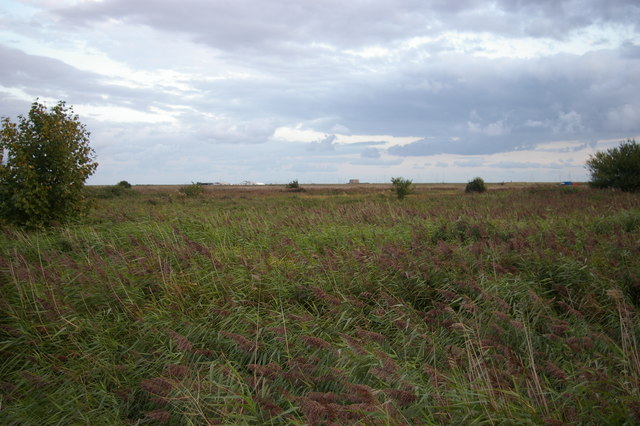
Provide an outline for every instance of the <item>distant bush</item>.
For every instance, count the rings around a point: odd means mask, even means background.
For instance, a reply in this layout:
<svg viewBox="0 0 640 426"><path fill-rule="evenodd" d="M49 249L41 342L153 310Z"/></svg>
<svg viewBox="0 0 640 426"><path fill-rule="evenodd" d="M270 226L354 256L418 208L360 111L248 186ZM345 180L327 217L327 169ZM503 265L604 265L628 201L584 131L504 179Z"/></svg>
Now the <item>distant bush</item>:
<svg viewBox="0 0 640 426"><path fill-rule="evenodd" d="M90 187L86 187L85 190L87 196L92 198L103 199L109 199L121 197L134 195L136 194L130 187L128 188L122 185L118 184L116 185L108 186Z"/></svg>
<svg viewBox="0 0 640 426"><path fill-rule="evenodd" d="M391 179L393 189L396 194L398 199L404 199L406 195L410 194L412 191L412 180L408 179L405 179L401 177L395 177Z"/></svg>
<svg viewBox="0 0 640 426"><path fill-rule="evenodd" d="M294 192L303 192L304 190L299 184L298 180L297 179L288 183L286 186L287 189Z"/></svg>
<svg viewBox="0 0 640 426"><path fill-rule="evenodd" d="M591 174L591 180L590 185L595 188L615 188L629 192L635 192L640 191L640 146L635 140L629 139L625 142L621 142L620 146L604 151L598 152L590 157L585 165Z"/></svg>
<svg viewBox="0 0 640 426"><path fill-rule="evenodd" d="M468 193L476 192L481 193L486 191L487 189L485 183L483 179L479 177L477 177L471 181L466 185L465 192Z"/></svg>
<svg viewBox="0 0 640 426"><path fill-rule="evenodd" d="M192 183L192 184L187 186L183 186L179 188L179 192L183 194L188 197L195 197L200 196L204 191L204 187L196 183Z"/></svg>
<svg viewBox="0 0 640 426"><path fill-rule="evenodd" d="M118 186L127 189L129 189L133 186L130 183L125 180L121 181L116 185Z"/></svg>

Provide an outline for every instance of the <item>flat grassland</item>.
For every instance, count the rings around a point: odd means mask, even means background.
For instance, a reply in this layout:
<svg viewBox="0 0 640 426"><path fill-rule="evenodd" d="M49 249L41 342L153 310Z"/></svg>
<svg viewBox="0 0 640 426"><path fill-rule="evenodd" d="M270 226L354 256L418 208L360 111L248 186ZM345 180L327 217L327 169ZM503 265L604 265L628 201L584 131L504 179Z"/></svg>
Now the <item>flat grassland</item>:
<svg viewBox="0 0 640 426"><path fill-rule="evenodd" d="M484 194L464 194L464 185L418 185L416 193L398 201L386 185L303 186L306 192L291 192L282 187L205 187L204 194L188 198L175 187L140 187L101 195L92 213L77 224L35 233L2 227L0 246L0 424L447 424L491 423L526 424L635 424L640 423L640 195L583 188L497 184Z"/></svg>

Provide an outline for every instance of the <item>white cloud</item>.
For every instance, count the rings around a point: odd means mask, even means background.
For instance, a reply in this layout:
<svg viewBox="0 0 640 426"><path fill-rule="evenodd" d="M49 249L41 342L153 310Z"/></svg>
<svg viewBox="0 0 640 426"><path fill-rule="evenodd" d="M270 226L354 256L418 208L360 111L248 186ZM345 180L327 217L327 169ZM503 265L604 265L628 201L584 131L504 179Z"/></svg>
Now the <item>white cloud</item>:
<svg viewBox="0 0 640 426"><path fill-rule="evenodd" d="M107 121L119 123L162 123L177 124L177 118L167 111L163 111L156 108L151 108L151 112L145 112L130 108L115 106L75 105L75 112L86 118L90 118L102 121Z"/></svg>

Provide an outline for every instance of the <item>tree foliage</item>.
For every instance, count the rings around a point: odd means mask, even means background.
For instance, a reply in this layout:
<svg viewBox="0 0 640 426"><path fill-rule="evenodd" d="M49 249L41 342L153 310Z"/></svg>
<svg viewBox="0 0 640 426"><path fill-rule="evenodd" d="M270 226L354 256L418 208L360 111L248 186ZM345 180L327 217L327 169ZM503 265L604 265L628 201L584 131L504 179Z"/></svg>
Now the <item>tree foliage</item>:
<svg viewBox="0 0 640 426"><path fill-rule="evenodd" d="M487 189L484 181L481 177L477 177L471 181L467 183L465 190L466 193L478 192L479 193L485 192Z"/></svg>
<svg viewBox="0 0 640 426"><path fill-rule="evenodd" d="M590 186L597 188L616 188L624 191L635 192L640 191L640 145L633 138L626 141L621 142L619 146L610 149L606 151L600 151L591 156L587 161L586 166L591 175L591 179Z"/></svg>
<svg viewBox="0 0 640 426"><path fill-rule="evenodd" d="M76 217L85 211L87 204L83 190L86 179L95 171L97 164L94 160L94 152L89 145L89 133L71 108L61 101L50 109L36 100L32 105L27 116L18 115L18 122L14 123L7 117L2 118L2 129L0 133L0 216L8 222L29 227L40 227L65 222Z"/></svg>
<svg viewBox="0 0 640 426"><path fill-rule="evenodd" d="M399 177L395 177L391 179L393 189L396 194L398 199L403 199L412 192L412 180Z"/></svg>

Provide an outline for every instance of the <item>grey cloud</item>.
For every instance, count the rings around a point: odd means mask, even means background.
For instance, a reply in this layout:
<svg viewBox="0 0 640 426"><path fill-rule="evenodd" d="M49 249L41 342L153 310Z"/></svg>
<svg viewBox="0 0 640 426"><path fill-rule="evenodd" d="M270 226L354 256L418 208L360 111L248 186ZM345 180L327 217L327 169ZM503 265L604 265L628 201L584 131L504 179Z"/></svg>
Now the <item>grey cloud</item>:
<svg viewBox="0 0 640 426"><path fill-rule="evenodd" d="M393 146L387 150L389 154L403 157L424 156L443 154L472 155L490 154L515 150L514 143L512 139L505 137L478 137L472 138L446 141L438 140L425 139L403 145ZM531 142L526 145L533 145Z"/></svg>
<svg viewBox="0 0 640 426"><path fill-rule="evenodd" d="M367 141L363 142L358 142L348 143L348 146L353 147L373 147L383 145L384 145L388 142L380 141Z"/></svg>
<svg viewBox="0 0 640 426"><path fill-rule="evenodd" d="M336 135L331 134L333 135L329 135L320 141L307 143L306 146L307 151L318 151L322 152L335 150L335 145Z"/></svg>
<svg viewBox="0 0 640 426"><path fill-rule="evenodd" d="M6 47L0 44L0 61L3 65L0 69L0 82L6 87L20 88L34 97L43 96L50 96L55 98L66 97L71 93L77 94L86 93L96 93L98 75L78 70L58 60L41 56L29 55L19 50ZM46 91L42 86L46 82Z"/></svg>
<svg viewBox="0 0 640 426"><path fill-rule="evenodd" d="M43 56L25 54L20 50L6 47L0 44L0 61L3 65L0 69L0 83L6 87L19 88L32 98L41 97L47 97L64 100L71 104L86 104L106 106L120 106L148 112L154 107L173 104L175 100L174 96L157 89L135 88L126 87L109 80L104 76L96 73L80 70L59 60Z"/></svg>
<svg viewBox="0 0 640 426"><path fill-rule="evenodd" d="M628 42L623 45L620 53L623 57L631 59L640 59L640 45L634 44L630 42Z"/></svg>
<svg viewBox="0 0 640 426"><path fill-rule="evenodd" d="M561 169L565 167L563 164L557 163L548 163L528 162L506 161L492 164L491 165L492 168L513 169L538 169L542 168L555 169Z"/></svg>
<svg viewBox="0 0 640 426"><path fill-rule="evenodd" d="M377 158L363 158L351 161L349 164L356 165L364 165L369 166L386 167L393 166L402 164L402 160L398 159L393 159L389 160L389 159L384 160Z"/></svg>
<svg viewBox="0 0 640 426"><path fill-rule="evenodd" d="M532 59L478 57L452 49L455 41L437 38L445 31L564 39L571 31L593 24L638 26L640 11L637 1L574 0L529 2L502 0L496 2L428 0L358 2L277 0L266 2L247 0L228 2L200 0L116 0L101 2L82 2L39 15L15 31L28 38L28 25L34 25L34 39L50 47L78 39L86 40L87 49L103 54L138 72L176 71L178 80L128 88L109 76L83 71L56 59L32 55L0 45L0 85L33 96L51 97L96 107L120 106L146 112L157 110L170 112L174 120L169 124L123 124L88 118L101 152L118 160L117 153L162 159L172 155L187 158L190 149L216 152L236 167L237 151L248 153L245 157L274 158L273 167L282 169L289 160L307 165L312 161L346 164L354 159L372 165L380 159L380 141L338 145L333 134L385 134L423 138L416 142L387 149L387 153L400 158L441 154L480 155L524 149L553 140L593 141L599 138L620 138L640 134L640 56L636 32L620 50L597 50L584 55L561 54ZM329 135L324 141L278 146L271 138L276 127L297 125ZM23 103L9 91L1 94L0 116L24 112ZM358 57L358 49L371 46L384 48L390 53L382 57ZM409 48L403 42L422 35L436 37L419 47ZM142 152L148 146L172 146L172 152ZM194 50L182 53L183 45Z"/></svg>
<svg viewBox="0 0 640 426"><path fill-rule="evenodd" d="M283 0L262 4L258 7L251 0L240 0L232 2L212 2L200 0L185 0L179 3L171 1L138 1L134 3L123 0L118 0L110 2L85 3L55 11L69 23L88 25L92 22L113 19L119 19L156 28L190 34L196 40L221 49L255 49L261 46L270 46L282 49L294 48L301 41L306 45L308 41L331 42L338 38L342 45L374 40L383 41L405 33L407 27L417 27L423 16L418 9L415 14L407 14L405 9L395 7L395 3L389 0L371 4L365 8L355 4L329 0L302 3L294 0ZM409 2L415 6L415 1Z"/></svg>
<svg viewBox="0 0 640 426"><path fill-rule="evenodd" d="M265 119L243 120L229 120L221 119L203 118L203 123L198 123L197 128L193 129L193 136L197 139L216 144L256 144L268 142L277 127L273 120Z"/></svg>
<svg viewBox="0 0 640 426"><path fill-rule="evenodd" d="M564 152L562 153L571 152L575 152L580 151L590 146L592 144L586 142L578 145L574 145L563 147L552 147L554 148L537 147L536 149L541 151L554 152Z"/></svg>
<svg viewBox="0 0 640 426"><path fill-rule="evenodd" d="M380 158L381 155L379 150L375 148L365 148L361 153L361 157L364 158L375 159Z"/></svg>
<svg viewBox="0 0 640 426"><path fill-rule="evenodd" d="M494 8L489 8L487 2L470 0L451 2L439 0L423 1L411 0L400 3L390 0L363 3L332 0L320 0L312 2L301 2L294 0L280 0L263 3L258 7L250 0L239 0L232 2L212 2L203 0L163 1L142 0L134 2L127 0L116 0L108 2L83 2L73 6L56 10L56 14L64 19L64 25L89 25L93 22L115 19L159 29L189 34L196 40L221 50L236 49L260 50L264 47L291 52L298 44L307 45L312 42L325 43L346 47L373 44L387 44L391 40L432 34L442 30L475 31L489 31L512 35L528 35L538 37L561 37L572 29L589 25L597 21L608 21L635 24L640 21L640 10L635 1L560 1L516 2L504 0L493 3Z"/></svg>
<svg viewBox="0 0 640 426"><path fill-rule="evenodd" d="M536 60L493 60L454 54L434 57L427 61L413 61L412 52L393 52L410 55L371 73L338 50L362 43L380 43L393 49L395 40L441 30L440 24L472 31L492 13L482 1L448 2L411 2L399 6L396 2L380 1L369 9L350 3L338 8L333 1L306 3L279 1L258 8L246 2L215 3L192 0L184 2L117 2L85 3L56 12L72 22L85 23L113 18L150 26L160 31L171 30L187 34L216 48L210 52L256 49L250 56L235 52L231 57L233 62L254 71L258 78L249 80L195 81L191 84L201 97L198 108L209 111L225 110L240 122L262 117L267 113L283 122L304 122L321 117L336 117L317 130L331 132L336 123L343 123L354 133L390 133L400 136L429 136L445 139L458 135L475 147L468 150L480 152L491 140L482 137L512 135L511 141L501 140L502 149L538 142L534 136L552 128L558 134L571 133L578 136L616 125L628 115L620 110L620 104L633 104L629 97L640 90L633 75L639 71L637 60L610 52L601 52L583 57L563 55ZM561 12L563 24L555 27L565 28L567 19L573 25L586 25L594 19L580 18L586 11L606 13L607 19L621 22L638 13L632 1L608 6L603 2L588 2L584 10L571 2L544 2L532 9L528 3L505 2L496 5L514 19L502 16L503 21L552 20ZM312 41L334 43L338 51L308 45ZM483 121L468 121L468 113L474 109L481 111ZM283 46L289 50L285 62L278 51ZM547 127L524 126L526 122L547 123ZM505 32L518 33L526 30L506 27ZM511 115L504 120L505 107Z"/></svg>
<svg viewBox="0 0 640 426"><path fill-rule="evenodd" d="M466 168L470 167L474 168L477 167L481 167L486 165L484 160L482 159L472 159L474 160L457 161L453 163L455 166L460 167Z"/></svg>

